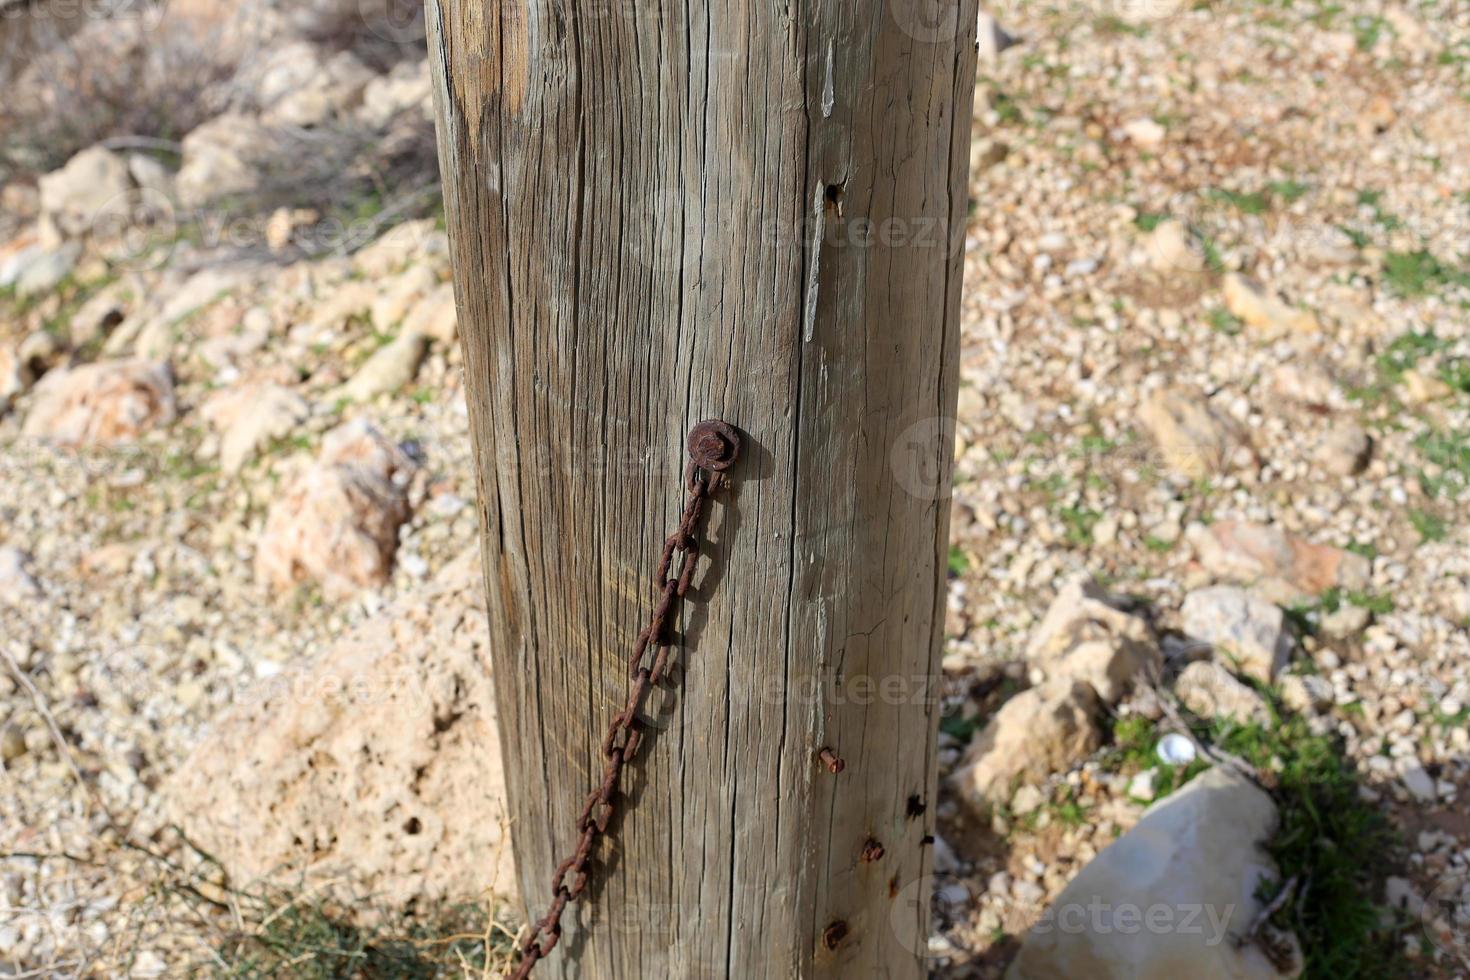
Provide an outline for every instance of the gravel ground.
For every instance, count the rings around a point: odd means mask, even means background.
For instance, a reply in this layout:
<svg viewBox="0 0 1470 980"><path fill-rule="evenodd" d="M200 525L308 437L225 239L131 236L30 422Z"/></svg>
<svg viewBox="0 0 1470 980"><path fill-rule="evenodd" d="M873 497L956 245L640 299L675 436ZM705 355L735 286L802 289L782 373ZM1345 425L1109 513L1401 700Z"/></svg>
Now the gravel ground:
<svg viewBox="0 0 1470 980"><path fill-rule="evenodd" d="M1331 685L1312 724L1340 736L1365 798L1388 813L1405 843L1398 898L1411 906L1470 863L1470 829L1457 796L1470 778L1470 239L1470 7L1432 2L1396 8L1355 0L1320 6L1285 1L1114 10L1024 5L995 12L1020 43L980 69L968 242L942 761L953 767L975 729L1030 678L1022 653L1062 579L1085 572L1146 604L1169 649L1186 593L1215 580L1192 545L1190 528L1234 519L1268 524L1371 560L1367 587L1292 608L1304 632L1294 669ZM412 386L358 409L331 395L383 340L350 316L301 332L363 270L331 258L251 278L228 297L220 337L250 308L269 311L281 338L220 366L190 355L178 367L179 420L126 449L62 451L21 435L29 395L0 420L0 542L26 551L35 593L14 587L0 606L0 852L0 975L163 975L214 956L230 896L206 889L207 864L163 825L156 791L222 708L424 580L457 555L476 533L468 434L454 347L435 344ZM1107 750L1046 784L1038 817L977 819L953 796L940 802L941 932L931 941L938 976L998 977L1021 934L1080 867L1137 819L1145 804ZM340 605L306 589L285 598L256 583L250 566L274 490L313 457L326 430L364 414L420 458L391 582ZM311 402L310 416L235 476L220 472L217 436L197 413L218 389L258 378L283 379ZM142 270L111 285L132 313L221 255L185 244L164 269ZM1166 388L1209 420L1183 455L1163 444L1144 406ZM21 305L11 297L0 321L0 341L13 342L73 308L56 299ZM1417 976L1466 976L1456 954L1404 937ZM448 275L433 230L397 276ZM1281 300L1260 317L1231 288L1238 273Z"/></svg>

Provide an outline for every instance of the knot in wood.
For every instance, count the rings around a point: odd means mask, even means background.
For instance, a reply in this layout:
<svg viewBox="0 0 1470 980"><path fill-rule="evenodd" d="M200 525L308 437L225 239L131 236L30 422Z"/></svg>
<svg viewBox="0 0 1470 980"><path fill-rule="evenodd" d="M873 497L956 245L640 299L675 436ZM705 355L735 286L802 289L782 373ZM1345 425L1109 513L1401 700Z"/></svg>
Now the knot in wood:
<svg viewBox="0 0 1470 980"><path fill-rule="evenodd" d="M734 464L738 458L741 442L737 430L727 423L717 420L706 420L695 425L688 435L687 448L690 456L697 466L712 472L722 472Z"/></svg>

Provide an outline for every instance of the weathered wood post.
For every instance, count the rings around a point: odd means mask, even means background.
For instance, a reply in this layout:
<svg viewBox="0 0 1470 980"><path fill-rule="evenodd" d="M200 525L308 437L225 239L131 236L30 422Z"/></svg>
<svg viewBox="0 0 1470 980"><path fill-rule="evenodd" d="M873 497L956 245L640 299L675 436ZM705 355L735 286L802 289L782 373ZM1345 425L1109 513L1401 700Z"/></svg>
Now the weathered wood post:
<svg viewBox="0 0 1470 980"><path fill-rule="evenodd" d="M649 737L624 783L624 803L586 896L566 911L567 933L537 977L921 977L936 783L935 744L957 360L976 15L972 0L757 0L712 6L647 0L428 0L441 158L475 446L497 686L521 888L533 917L547 909L551 871L575 842L574 820L602 772L601 737L629 690L625 660L656 599L650 569L681 510L685 435L697 420L722 417L740 428L746 444L732 484L710 507L696 588L682 615L675 681L649 705ZM838 775L818 761L824 747L846 762Z"/></svg>

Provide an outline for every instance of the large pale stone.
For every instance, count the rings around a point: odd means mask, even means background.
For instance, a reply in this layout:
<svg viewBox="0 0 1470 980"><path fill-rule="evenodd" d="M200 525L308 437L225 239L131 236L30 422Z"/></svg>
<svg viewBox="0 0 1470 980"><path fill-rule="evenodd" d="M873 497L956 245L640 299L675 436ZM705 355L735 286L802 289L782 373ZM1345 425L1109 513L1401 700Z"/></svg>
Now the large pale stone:
<svg viewBox="0 0 1470 980"><path fill-rule="evenodd" d="M477 549L471 549L415 594L400 599L310 662L246 687L163 789L167 810L196 843L212 854L242 883L272 877L296 890L322 885L346 900L370 893L378 903L401 908L413 903L482 900L488 894L511 898L515 885L505 806L505 788L486 645L489 635Z"/></svg>
<svg viewBox="0 0 1470 980"><path fill-rule="evenodd" d="M1181 701L1193 712L1203 718L1233 718L1241 722L1256 722L1264 725L1270 723L1270 714L1265 701L1258 693L1235 677L1221 664L1211 659L1189 664L1175 681L1175 692Z"/></svg>
<svg viewBox="0 0 1470 980"><path fill-rule="evenodd" d="M301 396L283 386L266 383L222 392L212 398L201 410L202 417L221 432L219 455L222 470L228 474L236 473L273 440L288 437L309 414L309 406Z"/></svg>
<svg viewBox="0 0 1470 980"><path fill-rule="evenodd" d="M1163 660L1148 623L1116 607L1117 599L1085 575L1064 585L1028 644L1027 661L1044 672L1048 679L1063 678L1088 682L1104 702L1115 703L1130 691L1137 677L1161 670Z"/></svg>
<svg viewBox="0 0 1470 980"><path fill-rule="evenodd" d="M70 446L118 444L135 440L147 430L173 421L176 411L172 372L166 363L136 360L119 362L105 362L49 372L36 387L33 404L24 424L24 434Z"/></svg>
<svg viewBox="0 0 1470 980"><path fill-rule="evenodd" d="M249 194L259 187L261 174L257 161L268 157L276 136L254 116L231 112L204 123L186 136L182 144L182 166L174 181L180 205L187 209L198 209L220 200Z"/></svg>
<svg viewBox="0 0 1470 980"><path fill-rule="evenodd" d="M1269 796L1242 776L1214 768L1147 810L1136 826L1104 850L1073 879L1028 934L1006 980L1273 980L1296 975L1301 958L1293 935L1271 936L1287 954L1280 966L1255 943L1239 944L1263 906L1257 894L1279 874L1262 846L1274 832L1279 816Z"/></svg>
<svg viewBox="0 0 1470 980"><path fill-rule="evenodd" d="M391 572L399 527L410 514L403 483L414 466L404 453L368 422L358 419L329 433L318 461L289 484L273 504L255 560L256 576L275 590L286 591L305 581L319 582L325 594L334 599L348 598L360 588L383 585Z"/></svg>
<svg viewBox="0 0 1470 980"><path fill-rule="evenodd" d="M1101 709L1096 692L1085 682L1057 679L1018 694L1005 703L970 745L963 762L951 778L963 800L980 811L1009 799L1014 784L1023 781L1041 781L1054 772L1064 771L1094 751L1102 741L1098 718Z"/></svg>
<svg viewBox="0 0 1470 980"><path fill-rule="evenodd" d="M453 286L447 283L437 287L415 305L405 318L403 324L403 330L422 333L436 343L448 346L454 344L457 339L457 314Z"/></svg>
<svg viewBox="0 0 1470 980"><path fill-rule="evenodd" d="M4 413L9 407L14 398L24 392L30 383L29 373L22 361L15 346L0 344L0 414Z"/></svg>
<svg viewBox="0 0 1470 980"><path fill-rule="evenodd" d="M380 395L397 392L412 381L416 375L428 347L428 339L420 332L405 330L392 341L374 353L358 370L349 381L337 390L336 397L350 401L368 401Z"/></svg>
<svg viewBox="0 0 1470 980"><path fill-rule="evenodd" d="M63 168L40 178L39 185L42 211L64 232L71 235L82 235L90 230L95 219L104 206L129 190L131 181L125 159L100 145L74 155Z"/></svg>
<svg viewBox="0 0 1470 980"><path fill-rule="evenodd" d="M1170 218L1159 222L1144 240L1144 247L1152 267L1160 273L1181 273L1198 274L1205 269L1205 254L1185 224L1177 219Z"/></svg>
<svg viewBox="0 0 1470 980"><path fill-rule="evenodd" d="M1165 467L1191 479L1200 479L1226 470L1234 453L1247 443L1244 436L1234 421L1211 405L1202 392L1177 387L1156 391L1140 409L1140 419L1158 447Z"/></svg>
<svg viewBox="0 0 1470 980"><path fill-rule="evenodd" d="M1249 586L1253 591L1274 602L1284 604L1311 599L1334 587L1352 590L1365 589L1370 583L1371 563L1363 556L1330 546L1317 544L1289 535L1275 526L1235 520L1221 520L1209 525L1192 525L1185 534L1202 566L1218 578Z"/></svg>
<svg viewBox="0 0 1470 980"><path fill-rule="evenodd" d="M4 545L0 547L0 606L15 605L32 601L40 597L41 590L37 582L27 569L28 559L24 553L14 546Z"/></svg>
<svg viewBox="0 0 1470 980"><path fill-rule="evenodd" d="M1211 644L1215 649L1238 665L1239 670L1269 684L1288 661L1293 643L1283 612L1279 607L1242 589L1230 586L1216 586L1188 593L1182 605L1183 628L1190 637Z"/></svg>
<svg viewBox="0 0 1470 980"><path fill-rule="evenodd" d="M1237 273L1228 273L1223 281L1223 295L1228 310L1252 328L1262 331L1270 338L1295 332L1304 333L1318 333L1322 327L1313 313L1292 307L1258 282Z"/></svg>

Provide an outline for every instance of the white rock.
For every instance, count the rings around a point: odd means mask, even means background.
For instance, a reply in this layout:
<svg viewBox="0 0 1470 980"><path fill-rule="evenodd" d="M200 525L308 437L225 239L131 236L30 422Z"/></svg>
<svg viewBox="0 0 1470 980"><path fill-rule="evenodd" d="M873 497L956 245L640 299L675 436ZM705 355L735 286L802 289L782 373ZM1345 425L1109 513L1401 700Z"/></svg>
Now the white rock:
<svg viewBox="0 0 1470 980"><path fill-rule="evenodd" d="M1011 810L1018 815L1028 814L1038 809L1046 802L1045 797L1040 790L1033 784L1027 783L1018 788L1011 799Z"/></svg>
<svg viewBox="0 0 1470 980"><path fill-rule="evenodd" d="M309 406L303 398L289 389L273 384L261 384L221 393L210 400L201 410L201 416L222 432L220 446L221 469L228 474L235 474L261 450L274 440L288 437L309 415Z"/></svg>
<svg viewBox="0 0 1470 980"><path fill-rule="evenodd" d="M415 467L404 453L367 421L358 419L328 434L317 462L285 488L273 502L255 561L256 577L282 594L303 581L318 581L327 597L344 600L362 588L386 584L397 545L398 528L410 515L402 482Z"/></svg>
<svg viewBox="0 0 1470 980"><path fill-rule="evenodd" d="M1135 827L1097 855L1059 895L1028 934L1007 975L1008 980L1260 980L1277 980L1292 973L1278 970L1255 944L1238 945L1233 938L1246 932L1263 906L1256 894L1280 876L1262 847L1278 825L1276 807L1267 794L1240 775L1214 768L1198 776L1184 788L1149 808ZM1295 938L1281 937L1294 950Z"/></svg>
<svg viewBox="0 0 1470 980"><path fill-rule="evenodd" d="M1157 445L1164 465L1190 479L1201 479L1226 469L1236 450L1245 444L1246 440L1238 425L1200 392L1189 388L1175 387L1156 391L1141 408L1139 418Z"/></svg>
<svg viewBox="0 0 1470 980"><path fill-rule="evenodd" d="M1175 693L1190 710L1203 718L1223 718L1232 717L1241 722L1270 723L1270 714L1264 699L1252 689L1237 679L1222 665L1212 660L1190 663L1181 673L1175 683Z"/></svg>
<svg viewBox="0 0 1470 980"><path fill-rule="evenodd" d="M1205 256L1202 248L1184 223L1176 219L1170 218L1159 222L1148 234L1144 241L1144 248L1152 268L1161 273L1201 273L1205 267Z"/></svg>
<svg viewBox="0 0 1470 980"><path fill-rule="evenodd" d="M138 361L102 362L48 373L37 386L23 430L27 436L51 440L64 445L110 445L134 441L149 429L172 422L176 415L173 376L167 363Z"/></svg>
<svg viewBox="0 0 1470 980"><path fill-rule="evenodd" d="M162 791L173 819L241 881L271 877L353 900L365 894L399 909L415 902L483 900L486 894L512 898L518 890L508 840L509 818L487 645L489 637L479 553L473 547L427 584L395 602L313 660L244 689Z"/></svg>
<svg viewBox="0 0 1470 980"><path fill-rule="evenodd" d="M0 345L0 414L4 413L16 396L26 391L31 383L30 373L15 347L8 345Z"/></svg>
<svg viewBox="0 0 1470 980"><path fill-rule="evenodd" d="M27 556L16 547L5 545L0 547L0 605L8 605L15 606L40 597L41 590L37 582L26 569Z"/></svg>
<svg viewBox="0 0 1470 980"><path fill-rule="evenodd" d="M56 288L74 269L81 250L80 243L70 242L53 251L48 251L37 254L21 268L14 282L14 288L17 294L23 297L46 295Z"/></svg>
<svg viewBox="0 0 1470 980"><path fill-rule="evenodd" d="M416 61L406 61L395 67L389 74L378 76L369 81L363 91L362 104L357 116L371 126L382 127L388 125L395 117L405 113L413 113L426 116L432 112L432 90L426 60L421 59Z"/></svg>
<svg viewBox="0 0 1470 980"><path fill-rule="evenodd" d="M1219 652L1239 665L1240 670L1269 684L1288 661L1293 643L1281 608L1242 589L1231 586L1215 586L1188 593L1182 608L1183 628L1193 638L1210 644Z"/></svg>
<svg viewBox="0 0 1470 980"><path fill-rule="evenodd" d="M1088 682L1104 702L1114 705L1130 691L1139 675L1157 674L1162 669L1162 657L1148 623L1118 608L1118 600L1086 575L1068 582L1061 590L1028 643L1026 661L1042 670L1047 679L1063 678Z"/></svg>
<svg viewBox="0 0 1470 980"><path fill-rule="evenodd" d="M1362 427L1352 423L1336 425L1326 434L1317 449L1317 458L1320 464L1327 472L1341 476L1352 476L1367 466L1373 447L1373 440Z"/></svg>
<svg viewBox="0 0 1470 980"><path fill-rule="evenodd" d="M349 381L337 390L335 398L358 402L368 401L380 395L395 393L411 382L416 375L428 347L428 339L420 333L404 330L392 341L378 350L363 364Z"/></svg>
<svg viewBox="0 0 1470 980"><path fill-rule="evenodd" d="M1261 331L1268 337L1278 337L1294 333L1318 333L1321 329L1319 321L1311 311L1300 310L1288 304L1257 281L1236 273L1228 273L1223 281L1223 295L1228 310L1249 326Z"/></svg>
<svg viewBox="0 0 1470 980"><path fill-rule="evenodd" d="M1167 133L1164 127L1150 118L1144 117L1132 120L1124 124L1123 131L1130 141L1139 146L1146 149L1154 149L1162 143Z"/></svg>
<svg viewBox="0 0 1470 980"><path fill-rule="evenodd" d="M252 115L231 112L204 123L186 136L182 143L182 166L174 180L179 202L187 209L202 208L220 199L247 195L258 188L262 175L258 161L268 158L277 139L275 134Z"/></svg>
<svg viewBox="0 0 1470 980"><path fill-rule="evenodd" d="M1096 694L1088 683L1059 679L1025 691L1006 702L971 743L961 764L951 778L962 799L978 810L985 811L994 803L1009 799L1012 785L1024 780L1040 782L1053 773L1063 771L1095 750L1102 740L1097 716L1101 708Z"/></svg>
<svg viewBox="0 0 1470 980"><path fill-rule="evenodd" d="M1280 685L1282 700L1287 706L1297 711L1305 713L1320 711L1333 704L1334 694L1331 683L1321 676L1289 674L1281 678Z"/></svg>
<svg viewBox="0 0 1470 980"><path fill-rule="evenodd" d="M371 320L374 327L385 333L394 330L419 301L434 291L439 284L437 277L427 265L419 264L411 267L384 288L373 302L371 308Z"/></svg>
<svg viewBox="0 0 1470 980"><path fill-rule="evenodd" d="M457 312L452 284L446 283L436 287L416 303L403 320L403 329L423 334L437 344L452 345L457 339Z"/></svg>
<svg viewBox="0 0 1470 980"><path fill-rule="evenodd" d="M1130 797L1145 801L1151 801L1155 795L1155 782L1159 771L1153 767L1136 773L1129 782L1127 792Z"/></svg>
<svg viewBox="0 0 1470 980"><path fill-rule="evenodd" d="M63 168L40 178L39 184L42 212L68 235L82 235L90 231L95 218L105 205L128 192L131 186L127 165L122 157L99 145L74 155Z"/></svg>
<svg viewBox="0 0 1470 980"><path fill-rule="evenodd" d="M1417 801L1423 803L1431 803L1436 801L1437 793L1434 780L1422 766L1417 764L1410 764L1401 772L1400 778L1404 786Z"/></svg>

